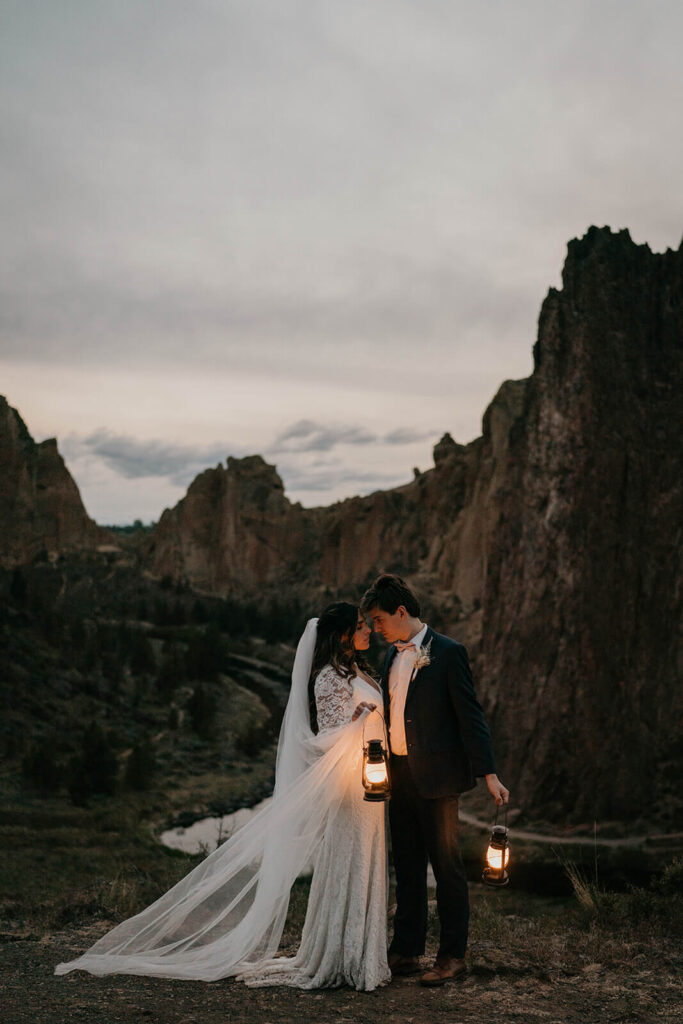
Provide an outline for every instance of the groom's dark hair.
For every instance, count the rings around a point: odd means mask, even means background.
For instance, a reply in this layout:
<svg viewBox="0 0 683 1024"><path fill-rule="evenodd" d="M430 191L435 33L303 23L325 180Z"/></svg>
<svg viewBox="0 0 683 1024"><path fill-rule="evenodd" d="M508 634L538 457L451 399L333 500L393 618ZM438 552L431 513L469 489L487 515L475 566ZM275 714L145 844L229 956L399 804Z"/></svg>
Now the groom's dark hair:
<svg viewBox="0 0 683 1024"><path fill-rule="evenodd" d="M416 618L420 616L420 604L416 595L402 578L394 574L385 573L378 576L374 582L365 593L361 602L361 608L364 613L368 613L372 608L377 608L389 614L394 614L400 606L404 606L409 615Z"/></svg>

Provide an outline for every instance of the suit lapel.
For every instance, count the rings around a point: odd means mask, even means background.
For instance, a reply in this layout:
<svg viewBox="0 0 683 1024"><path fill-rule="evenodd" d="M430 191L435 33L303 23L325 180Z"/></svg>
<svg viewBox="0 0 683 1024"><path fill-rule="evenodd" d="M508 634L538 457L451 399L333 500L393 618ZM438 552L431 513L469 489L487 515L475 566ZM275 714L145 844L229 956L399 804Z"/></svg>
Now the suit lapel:
<svg viewBox="0 0 683 1024"><path fill-rule="evenodd" d="M421 674L428 670L430 666L425 666L425 667L413 673L413 675L407 691L405 704L407 705L410 698L415 688L417 681ZM424 638L421 646L423 647L430 643L435 637L434 631L429 626Z"/></svg>
<svg viewBox="0 0 683 1024"><path fill-rule="evenodd" d="M388 728L390 720L390 706L389 677L390 669L398 650L392 645L386 655L382 676L382 687L384 699L385 717L385 721Z"/></svg>

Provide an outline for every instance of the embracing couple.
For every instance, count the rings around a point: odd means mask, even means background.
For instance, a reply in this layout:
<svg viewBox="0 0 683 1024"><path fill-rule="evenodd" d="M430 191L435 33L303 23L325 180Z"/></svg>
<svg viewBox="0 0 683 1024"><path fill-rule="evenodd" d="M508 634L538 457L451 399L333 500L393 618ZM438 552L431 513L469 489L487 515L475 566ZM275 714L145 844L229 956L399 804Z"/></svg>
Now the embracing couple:
<svg viewBox="0 0 683 1024"><path fill-rule="evenodd" d="M78 968L97 974L123 973L206 980L237 976L251 986L286 985L309 989L347 985L370 992L395 976L420 973L427 928L427 866L432 863L441 933L438 956L419 978L424 985L439 985L464 975L469 913L468 887L458 843L458 797L483 776L496 804L507 803L509 793L495 773L489 729L475 694L466 649L423 623L417 596L399 576L384 574L366 591L360 606L337 601L308 623L298 645L292 673L292 685L278 744L274 800L153 905L110 931L80 958L56 967L59 975ZM363 744L386 725L389 735L391 792L389 818L397 902L392 943L387 951L387 871L385 803L365 801L361 778ZM277 956L286 919L290 890L297 877L313 871L301 943L293 956ZM371 640L367 618L390 645L379 683L362 657Z"/></svg>

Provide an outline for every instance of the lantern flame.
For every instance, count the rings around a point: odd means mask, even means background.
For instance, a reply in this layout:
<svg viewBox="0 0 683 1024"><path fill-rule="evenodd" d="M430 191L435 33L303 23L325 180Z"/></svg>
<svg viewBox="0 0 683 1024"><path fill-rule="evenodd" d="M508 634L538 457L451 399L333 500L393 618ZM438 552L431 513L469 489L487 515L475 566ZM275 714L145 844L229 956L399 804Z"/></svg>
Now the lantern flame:
<svg viewBox="0 0 683 1024"><path fill-rule="evenodd" d="M376 785L386 783L388 778L386 763L382 761L381 763L368 763L365 767L365 773L366 779L369 784Z"/></svg>
<svg viewBox="0 0 683 1024"><path fill-rule="evenodd" d="M497 849L489 845L486 856L486 861L489 868L495 871L500 871L508 866L509 860L509 847L506 846L505 850Z"/></svg>

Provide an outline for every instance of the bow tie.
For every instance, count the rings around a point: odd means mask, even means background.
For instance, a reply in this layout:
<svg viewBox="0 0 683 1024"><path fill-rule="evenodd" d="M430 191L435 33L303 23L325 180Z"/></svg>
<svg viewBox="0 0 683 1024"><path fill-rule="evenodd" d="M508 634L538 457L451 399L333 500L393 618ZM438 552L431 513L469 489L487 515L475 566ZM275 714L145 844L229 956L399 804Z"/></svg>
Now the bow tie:
<svg viewBox="0 0 683 1024"><path fill-rule="evenodd" d="M415 651L416 649L415 644L411 641L405 642L399 641L395 641L394 645L399 653L409 650Z"/></svg>

